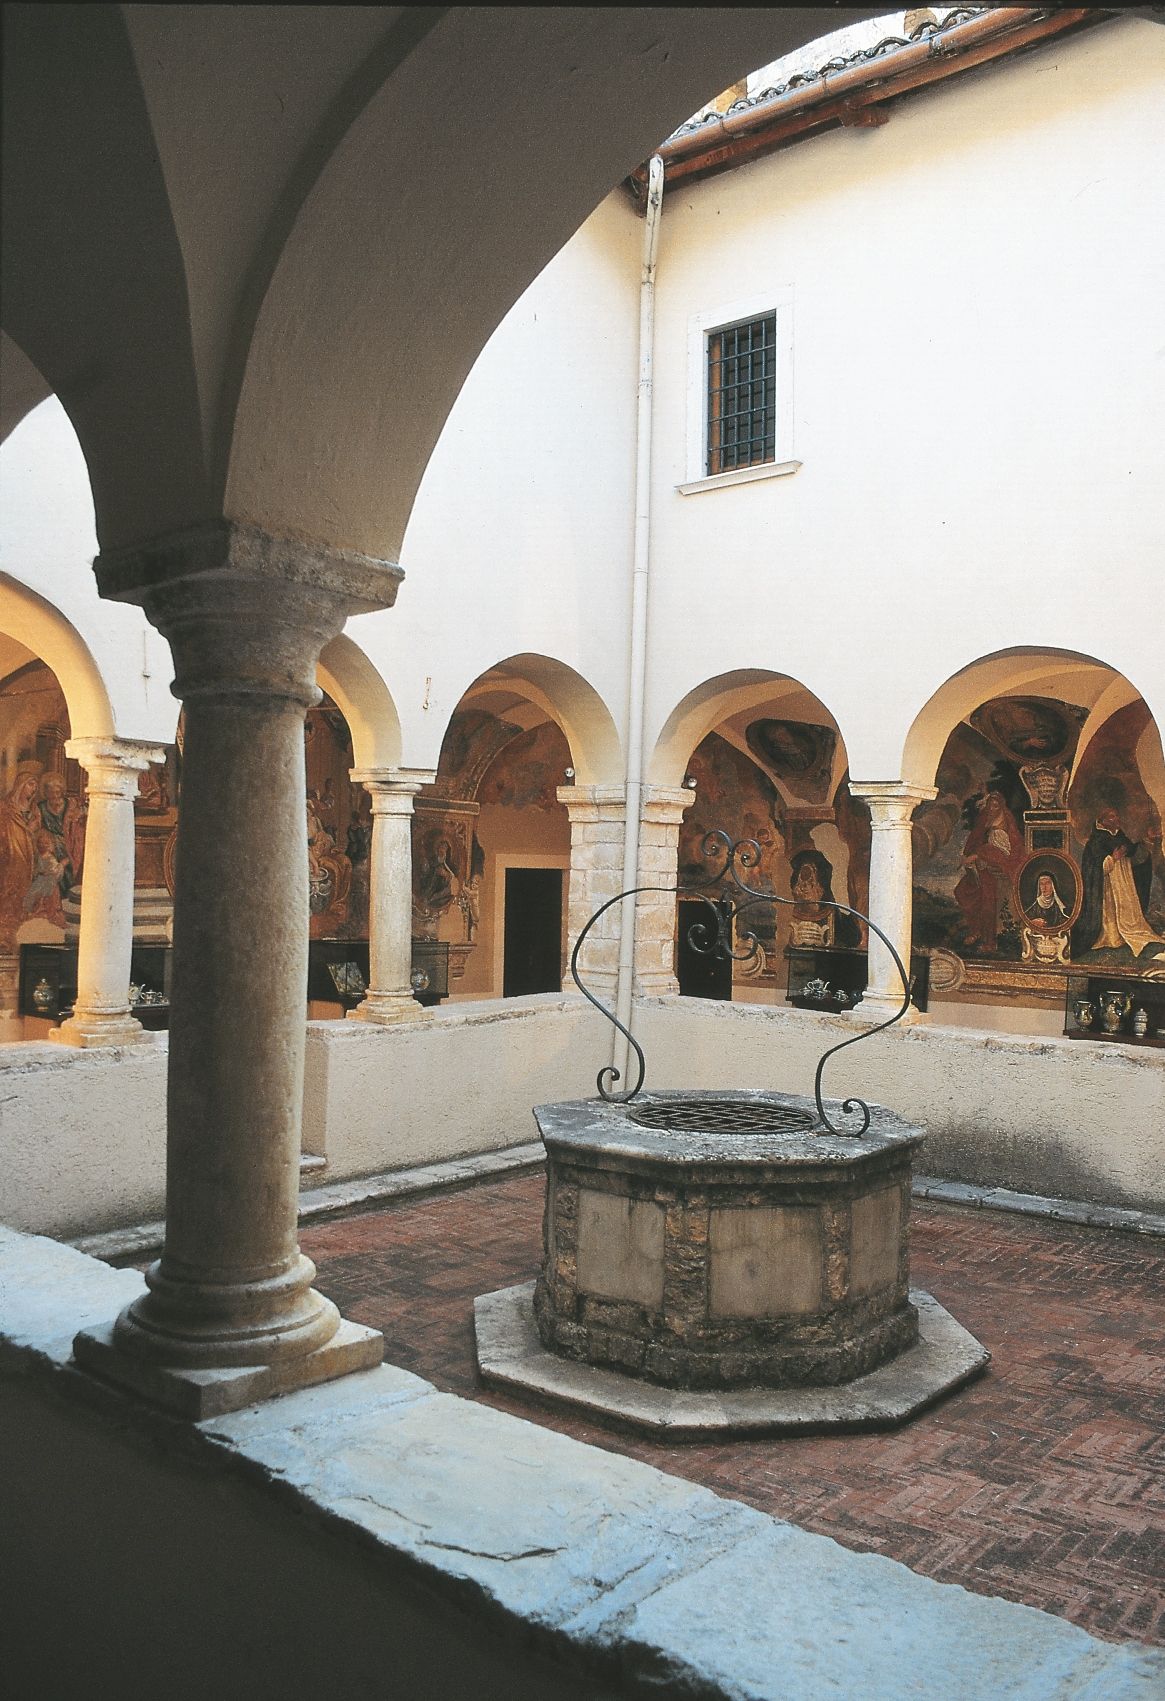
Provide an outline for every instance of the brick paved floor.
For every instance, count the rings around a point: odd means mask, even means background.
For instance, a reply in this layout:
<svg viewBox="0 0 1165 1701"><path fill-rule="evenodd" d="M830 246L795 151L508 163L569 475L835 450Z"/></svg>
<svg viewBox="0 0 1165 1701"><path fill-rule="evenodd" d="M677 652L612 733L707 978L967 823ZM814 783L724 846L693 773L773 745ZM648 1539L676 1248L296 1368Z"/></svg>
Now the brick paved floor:
<svg viewBox="0 0 1165 1701"><path fill-rule="evenodd" d="M986 1376L898 1431L855 1436L660 1445L480 1389L473 1354L473 1296L531 1278L540 1260L543 1176L533 1173L302 1229L302 1247L319 1265L318 1285L352 1318L382 1329L388 1358L454 1393L485 1401L610 1450L622 1451L861 1550L882 1552L934 1578L1042 1607L1109 1639L1165 1642L1165 1242L929 1204L915 1204L911 1279L934 1294L995 1355Z"/></svg>

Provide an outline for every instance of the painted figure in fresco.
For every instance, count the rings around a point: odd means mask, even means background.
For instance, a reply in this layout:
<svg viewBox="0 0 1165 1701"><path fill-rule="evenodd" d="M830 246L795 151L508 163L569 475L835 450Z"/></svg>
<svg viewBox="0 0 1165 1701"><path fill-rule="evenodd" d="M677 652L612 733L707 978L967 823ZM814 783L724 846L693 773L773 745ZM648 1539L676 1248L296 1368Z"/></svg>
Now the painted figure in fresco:
<svg viewBox="0 0 1165 1701"><path fill-rule="evenodd" d="M64 778L59 773L51 772L43 776L40 786L39 814L42 827L52 838L56 857L62 865L59 882L62 897L67 895L80 878L80 862L84 839L84 817L78 801L67 796Z"/></svg>
<svg viewBox="0 0 1165 1701"><path fill-rule="evenodd" d="M954 897L963 915L967 934L966 947L992 953L997 951L1005 903L1015 871L1024 854L1023 836L1000 791L991 790L986 793L963 847L962 858L966 870L954 889Z"/></svg>
<svg viewBox="0 0 1165 1701"><path fill-rule="evenodd" d="M1043 872L1038 876L1036 897L1023 913L1029 924L1050 929L1061 926L1066 922L1071 910L1065 905L1050 873Z"/></svg>
<svg viewBox="0 0 1165 1701"><path fill-rule="evenodd" d="M37 804L41 769L39 763L25 763L18 767L15 780L7 796L0 804L0 937L10 941L27 915L25 899L37 870L38 854L35 834L42 830Z"/></svg>
<svg viewBox="0 0 1165 1701"><path fill-rule="evenodd" d="M306 803L308 848L310 936L314 938L330 936L346 922L352 870L349 858L337 849L333 838L321 822L310 796Z"/></svg>
<svg viewBox="0 0 1165 1701"><path fill-rule="evenodd" d="M431 914L441 914L460 898L462 884L452 865L452 848L447 838L439 837L434 843L432 857L423 871L418 892L424 909Z"/></svg>
<svg viewBox="0 0 1165 1701"><path fill-rule="evenodd" d="M852 914L826 907L835 901L832 889L833 866L820 850L806 848L792 857L790 878L792 894L795 899L791 927L792 944L803 947L856 947L861 941L860 925Z"/></svg>
<svg viewBox="0 0 1165 1701"><path fill-rule="evenodd" d="M65 918L61 902L62 880L70 873L67 859L58 856L54 836L42 827L35 837L36 859L33 875L24 899L24 910L27 917L40 917L59 927L65 927Z"/></svg>
<svg viewBox="0 0 1165 1701"><path fill-rule="evenodd" d="M1117 809L1107 806L1098 816L1081 858L1083 893L1081 913L1071 935L1074 958L1090 950L1117 949L1126 944L1137 958L1153 945L1165 947L1165 938L1155 932L1145 917L1153 875L1153 844L1135 844L1123 831ZM1165 951L1156 951L1154 957L1165 957ZM1158 841L1161 835L1150 835Z"/></svg>

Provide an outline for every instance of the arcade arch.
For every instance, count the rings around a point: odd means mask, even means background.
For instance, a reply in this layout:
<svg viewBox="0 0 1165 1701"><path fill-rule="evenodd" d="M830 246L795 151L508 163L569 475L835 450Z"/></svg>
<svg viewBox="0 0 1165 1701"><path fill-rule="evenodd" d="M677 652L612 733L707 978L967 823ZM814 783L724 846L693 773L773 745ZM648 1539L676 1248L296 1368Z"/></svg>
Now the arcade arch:
<svg viewBox="0 0 1165 1701"><path fill-rule="evenodd" d="M1094 980L1106 974L1127 982L1132 996L1165 966L1165 867L1160 852L1165 780L1160 731L1148 704L1127 677L1096 657L1074 652L1019 648L981 658L947 681L920 712L907 738L904 769L933 782L937 794L916 810L913 827L913 929L915 946L944 953L954 983L940 999L943 1020L1057 1033L1064 1025L1068 975Z"/></svg>
<svg viewBox="0 0 1165 1701"><path fill-rule="evenodd" d="M796 679L761 670L743 670L702 682L675 707L660 735L648 768L658 784L681 785L690 790L691 801L678 828L677 864L680 882L699 880L711 866L703 850L707 834L720 829L734 839L755 839L762 857L749 882L800 900L795 908L775 905L750 911L746 925L759 936L760 950L733 965L731 979L709 980L707 960L689 949L689 918L682 914L676 944L680 992L770 1002L783 996L788 950L856 948L863 943L863 928L855 918L824 908L821 900L835 899L865 911L869 897L870 823L867 807L849 794L846 746L836 721L819 698ZM699 899L690 917L699 918Z"/></svg>
<svg viewBox="0 0 1165 1701"><path fill-rule="evenodd" d="M414 925L420 937L449 947L450 995L455 998L512 996L557 990L562 985L568 942L587 858L573 825L593 807L596 794L617 789L621 749L612 717L599 695L575 670L555 658L528 653L512 656L483 673L465 690L446 728L435 778L415 799L413 840Z"/></svg>

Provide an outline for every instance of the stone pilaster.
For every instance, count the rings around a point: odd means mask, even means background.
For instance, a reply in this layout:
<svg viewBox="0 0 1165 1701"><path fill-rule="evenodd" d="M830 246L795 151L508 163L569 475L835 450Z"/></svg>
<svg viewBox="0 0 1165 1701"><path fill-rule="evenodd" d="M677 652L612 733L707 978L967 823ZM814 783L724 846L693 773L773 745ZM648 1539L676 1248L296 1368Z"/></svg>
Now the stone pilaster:
<svg viewBox="0 0 1165 1701"><path fill-rule="evenodd" d="M568 963L581 930L600 906L618 895L622 887L625 828L625 794L623 786L559 786L556 796L566 809L571 827L571 852L568 905ZM614 905L599 921L588 937L580 958L580 968L588 988L604 1003L613 1004L616 992L623 905ZM568 969L563 989L576 990Z"/></svg>
<svg viewBox="0 0 1165 1701"><path fill-rule="evenodd" d="M352 782L363 785L370 794L372 807L372 834L370 854L369 940L370 973L368 990L362 1004L347 1013L353 1019L389 1025L421 1016L424 1010L414 997L411 982L413 883L411 834L414 798L422 785L432 780L433 771L387 767L351 770Z"/></svg>
<svg viewBox="0 0 1165 1701"><path fill-rule="evenodd" d="M73 1014L48 1036L59 1043L88 1047L132 1044L148 1037L129 1007L133 929L135 859L135 805L140 776L150 764L164 760L164 749L137 740L92 737L69 740L64 749L84 768L87 778L88 812L78 948L78 990Z"/></svg>
<svg viewBox="0 0 1165 1701"><path fill-rule="evenodd" d="M677 902L674 889L677 880L680 827L684 813L694 800L694 792L685 788L644 787L639 844L639 885L665 887L661 892L642 892L637 899L633 987L636 995L653 996L678 993L675 965Z"/></svg>
<svg viewBox="0 0 1165 1701"><path fill-rule="evenodd" d="M870 918L888 936L909 972L912 938L912 861L911 822L916 806L937 796L936 789L894 782L850 783L851 795L865 799L870 809L872 831L869 910ZM882 941L871 930L869 938L869 967L867 991L854 1013L859 1021L886 1020L901 1006L903 994L899 971ZM912 1005L904 1019L913 1020L917 1013Z"/></svg>
<svg viewBox="0 0 1165 1701"><path fill-rule="evenodd" d="M315 1269L296 1244L307 970L308 898L303 719L318 694L314 681L319 652L350 614L392 603L401 573L385 564L275 539L245 527L215 524L97 565L104 591L139 603L173 648L176 676L173 688L186 710L182 802L177 849L169 1064L166 1235L162 1257L147 1273L148 1292L106 1329L83 1330L74 1343L79 1363L198 1418L378 1363L383 1345L376 1332L341 1321L335 1306L311 1287Z"/></svg>

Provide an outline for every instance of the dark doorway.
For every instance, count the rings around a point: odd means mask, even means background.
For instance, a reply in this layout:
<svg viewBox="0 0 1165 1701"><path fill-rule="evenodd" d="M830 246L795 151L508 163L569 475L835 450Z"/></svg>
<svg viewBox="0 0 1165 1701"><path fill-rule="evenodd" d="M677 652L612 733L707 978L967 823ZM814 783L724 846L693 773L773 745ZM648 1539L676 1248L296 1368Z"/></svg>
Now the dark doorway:
<svg viewBox="0 0 1165 1701"><path fill-rule="evenodd" d="M680 899L678 906L676 971L681 995L726 1001L732 999L732 962L726 956L716 953L709 954L697 950L692 942L693 928L704 928L710 940L715 938L715 920L706 902L696 899ZM698 932L696 938L704 941Z"/></svg>
<svg viewBox="0 0 1165 1701"><path fill-rule="evenodd" d="M562 900L563 874L560 869L507 868L505 878L503 996L508 997L561 990L562 978Z"/></svg>

